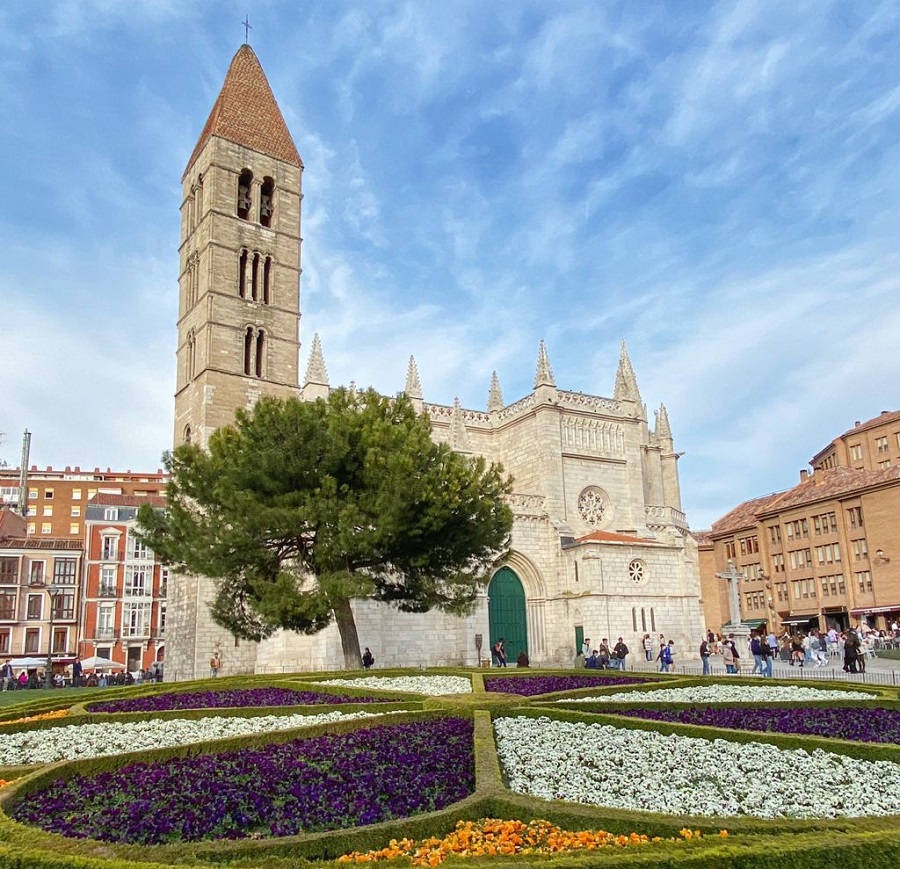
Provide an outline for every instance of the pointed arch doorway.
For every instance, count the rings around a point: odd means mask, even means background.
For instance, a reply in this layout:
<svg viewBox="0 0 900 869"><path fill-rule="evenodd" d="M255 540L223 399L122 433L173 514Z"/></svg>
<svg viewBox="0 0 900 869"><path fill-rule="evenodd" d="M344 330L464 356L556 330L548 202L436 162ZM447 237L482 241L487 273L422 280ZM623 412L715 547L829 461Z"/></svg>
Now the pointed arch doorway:
<svg viewBox="0 0 900 869"><path fill-rule="evenodd" d="M504 646L508 663L514 662L520 651L529 652L528 643L525 592L521 581L515 572L508 567L502 567L493 577L488 587L490 646L502 637L505 641Z"/></svg>

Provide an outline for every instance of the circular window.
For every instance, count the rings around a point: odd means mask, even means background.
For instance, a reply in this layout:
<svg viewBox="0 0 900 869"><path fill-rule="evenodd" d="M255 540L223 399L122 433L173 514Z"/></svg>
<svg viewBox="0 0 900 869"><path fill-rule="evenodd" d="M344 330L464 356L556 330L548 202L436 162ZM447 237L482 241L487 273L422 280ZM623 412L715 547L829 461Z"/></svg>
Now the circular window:
<svg viewBox="0 0 900 869"><path fill-rule="evenodd" d="M645 563L639 559L633 559L628 566L628 575L633 584L638 585L643 585L647 580L647 568Z"/></svg>
<svg viewBox="0 0 900 869"><path fill-rule="evenodd" d="M583 490L578 499L578 512L584 520L593 526L600 526L609 514L609 502L605 492L596 487L590 487Z"/></svg>

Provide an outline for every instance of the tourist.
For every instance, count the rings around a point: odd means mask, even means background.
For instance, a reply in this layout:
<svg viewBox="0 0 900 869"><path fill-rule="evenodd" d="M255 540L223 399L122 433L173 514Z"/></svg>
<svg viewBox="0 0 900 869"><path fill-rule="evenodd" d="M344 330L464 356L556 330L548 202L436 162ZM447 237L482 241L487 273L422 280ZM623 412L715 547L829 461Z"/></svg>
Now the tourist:
<svg viewBox="0 0 900 869"><path fill-rule="evenodd" d="M82 686L83 666L80 657L76 656L75 660L72 666L72 674L73 684L76 688Z"/></svg>
<svg viewBox="0 0 900 869"><path fill-rule="evenodd" d="M753 658L754 663L751 675L759 674L763 676L764 670L762 652L762 646L764 642L759 634L756 630L752 630L750 637L750 652Z"/></svg>
<svg viewBox="0 0 900 869"><path fill-rule="evenodd" d="M600 669L599 655L598 650L593 650L592 654L588 656L585 660L585 667L591 669Z"/></svg>
<svg viewBox="0 0 900 869"><path fill-rule="evenodd" d="M586 660L591 654L591 642L590 638L585 638L582 644L581 653Z"/></svg>
<svg viewBox="0 0 900 869"><path fill-rule="evenodd" d="M626 658L629 653L629 650L622 637L619 637L617 642L613 649L610 663L615 669L624 670Z"/></svg>
<svg viewBox="0 0 900 869"><path fill-rule="evenodd" d="M803 646L803 642L804 638L802 633L798 630L791 636L791 666L799 665L799 667L803 667L805 654Z"/></svg>
<svg viewBox="0 0 900 869"><path fill-rule="evenodd" d="M495 643L492 648L492 653L498 667L507 667L504 645L504 638L500 637Z"/></svg>
<svg viewBox="0 0 900 869"><path fill-rule="evenodd" d="M7 659L4 663L2 669L0 672L0 678L2 678L2 690L5 691L9 690L9 689L14 677L13 670L10 660Z"/></svg>
<svg viewBox="0 0 900 869"><path fill-rule="evenodd" d="M674 647L674 641L670 644L661 644L657 657L657 661L659 662L659 672L668 672L673 663L673 656L672 652Z"/></svg>
<svg viewBox="0 0 900 869"><path fill-rule="evenodd" d="M843 634L844 646L844 659L843 668L844 672L854 673L858 673L859 653L860 645L857 633L853 630L848 630Z"/></svg>
<svg viewBox="0 0 900 869"><path fill-rule="evenodd" d="M362 663L365 669L370 669L374 665L375 661L374 657L369 648L370 647L366 647L362 656Z"/></svg>
<svg viewBox="0 0 900 869"><path fill-rule="evenodd" d="M603 638L599 648L599 668L604 670L610 668L610 659L611 655L610 653L609 642L607 638Z"/></svg>
<svg viewBox="0 0 900 869"><path fill-rule="evenodd" d="M517 667L522 668L527 668L530 666L530 662L529 658L527 654L524 650L520 650L516 660Z"/></svg>
<svg viewBox="0 0 900 869"><path fill-rule="evenodd" d="M773 657L772 652L764 633L760 630L760 650L763 667L763 676L769 678L773 677Z"/></svg>
<svg viewBox="0 0 900 869"><path fill-rule="evenodd" d="M214 678L218 676L218 674L220 667L220 662L219 658L218 653L214 653L210 660L209 664L210 670L210 677Z"/></svg>
<svg viewBox="0 0 900 869"><path fill-rule="evenodd" d="M711 649L711 645L708 638L701 640L699 651L703 669L702 676L711 675L711 667L710 663Z"/></svg>
<svg viewBox="0 0 900 869"><path fill-rule="evenodd" d="M653 641L651 636L649 633L645 633L642 643L645 655L645 659L648 663L653 661L653 656L652 652L653 646Z"/></svg>
<svg viewBox="0 0 900 869"><path fill-rule="evenodd" d="M731 643L726 640L722 645L722 652L725 669L726 674L736 674L737 670L735 664L735 660L734 649Z"/></svg>

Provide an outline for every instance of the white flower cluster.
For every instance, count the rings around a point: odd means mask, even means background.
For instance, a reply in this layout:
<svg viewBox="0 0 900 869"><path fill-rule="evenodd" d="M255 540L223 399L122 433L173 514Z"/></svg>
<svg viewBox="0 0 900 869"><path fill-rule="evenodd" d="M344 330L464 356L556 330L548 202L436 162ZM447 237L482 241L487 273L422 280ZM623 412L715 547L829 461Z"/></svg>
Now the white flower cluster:
<svg viewBox="0 0 900 869"><path fill-rule="evenodd" d="M900 776L900 765L884 761L865 761L822 750L786 750L758 742L743 743L661 734L655 732L522 717L495 720L499 756L511 790L544 799L559 799L586 804L667 814L729 817L743 815L765 818L829 818L900 814L900 789L870 786L872 782L896 782ZM826 787L809 787L810 782L827 783Z"/></svg>
<svg viewBox="0 0 900 869"><path fill-rule="evenodd" d="M433 696L452 694L472 693L471 681L467 678L455 676L409 676L407 677L366 677L324 680L315 684L376 690L416 693Z"/></svg>
<svg viewBox="0 0 900 869"><path fill-rule="evenodd" d="M236 736L316 725L335 721L379 716L364 712L344 713L336 711L322 714L248 717L209 716L197 719L150 719L139 722L105 723L88 723L21 732L0 733L0 755L8 765L48 763L149 750Z"/></svg>
<svg viewBox="0 0 900 869"><path fill-rule="evenodd" d="M821 700L858 700L877 699L875 695L861 691L850 691L799 686L756 686L737 684L712 684L699 686L623 692L557 701L567 703L584 702L687 703L753 703L776 702L803 702Z"/></svg>

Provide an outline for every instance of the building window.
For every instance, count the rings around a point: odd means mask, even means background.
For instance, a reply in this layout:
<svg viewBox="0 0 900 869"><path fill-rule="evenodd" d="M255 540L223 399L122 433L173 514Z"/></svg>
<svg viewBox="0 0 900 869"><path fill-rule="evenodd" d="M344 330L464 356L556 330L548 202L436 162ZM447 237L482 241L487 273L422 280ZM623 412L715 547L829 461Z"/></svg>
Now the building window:
<svg viewBox="0 0 900 869"><path fill-rule="evenodd" d="M36 526L34 522L30 522L27 524L27 528L26 532L28 536L33 536L36 532Z"/></svg>
<svg viewBox="0 0 900 869"><path fill-rule="evenodd" d="M850 452L851 460L856 461L861 461L863 457L862 444L855 444L850 446Z"/></svg>
<svg viewBox="0 0 900 869"><path fill-rule="evenodd" d="M118 509L115 507L104 507L104 521L118 521Z"/></svg>
<svg viewBox="0 0 900 869"><path fill-rule="evenodd" d="M118 540L118 535L108 534L102 536L102 547L101 556L103 560L113 560L117 559Z"/></svg>
<svg viewBox="0 0 900 869"><path fill-rule="evenodd" d="M819 565L835 563L840 561L840 549L838 543L816 546L816 553L817 561Z"/></svg>
<svg viewBox="0 0 900 869"><path fill-rule="evenodd" d="M639 559L633 559L629 564L627 569L630 580L635 585L642 585L646 583L647 579L647 568L644 562Z"/></svg>
<svg viewBox="0 0 900 869"><path fill-rule="evenodd" d="M830 513L820 514L813 518L814 532L816 536L831 533L837 531L837 517L835 512L828 512Z"/></svg>
<svg viewBox="0 0 900 869"><path fill-rule="evenodd" d="M134 560L153 560L153 551L131 531L128 536L128 558Z"/></svg>
<svg viewBox="0 0 900 869"><path fill-rule="evenodd" d="M0 590L0 619L10 621L16 619L16 609L17 595L16 591L10 590Z"/></svg>
<svg viewBox="0 0 900 869"><path fill-rule="evenodd" d="M769 531L770 539L771 543L776 544L781 543L781 529L779 525L769 526Z"/></svg>
<svg viewBox="0 0 900 869"><path fill-rule="evenodd" d="M271 288L272 258L267 256L264 262L263 273L263 291L262 302L267 305L270 304Z"/></svg>
<svg viewBox="0 0 900 869"><path fill-rule="evenodd" d="M42 619L43 605L44 594L29 594L27 597L27 604L26 617L30 620L38 620Z"/></svg>
<svg viewBox="0 0 900 869"><path fill-rule="evenodd" d="M76 523L70 523L69 530L70 535L78 535L80 532L80 523L74 522Z"/></svg>
<svg viewBox="0 0 900 869"><path fill-rule="evenodd" d="M125 569L124 595L129 597L140 596L142 597L150 594L149 571L150 569L142 565L127 565Z"/></svg>
<svg viewBox="0 0 900 869"><path fill-rule="evenodd" d="M889 459L878 462L878 467L881 469L886 469L891 467L891 461L892 460Z"/></svg>
<svg viewBox="0 0 900 869"><path fill-rule="evenodd" d="M0 557L0 584L18 584L18 559L13 557Z"/></svg>
<svg viewBox="0 0 900 869"><path fill-rule="evenodd" d="M807 578L805 579L793 581L793 595L795 600L812 598L816 598L816 587L814 578Z"/></svg>
<svg viewBox="0 0 900 869"><path fill-rule="evenodd" d="M873 588L872 583L872 579L870 571L866 570L866 571L857 572L856 577L860 593L861 592L872 592Z"/></svg>
<svg viewBox="0 0 900 869"><path fill-rule="evenodd" d="M31 561L29 568L29 585L44 585L44 568L45 566L43 561Z"/></svg>
<svg viewBox="0 0 900 869"><path fill-rule="evenodd" d="M52 500L54 497L54 489L50 488L45 489L44 496L45 500Z"/></svg>
<svg viewBox="0 0 900 869"><path fill-rule="evenodd" d="M244 375L262 378L265 365L265 346L266 336L263 330L248 326L245 331L244 338Z"/></svg>
<svg viewBox="0 0 900 869"><path fill-rule="evenodd" d="M25 629L24 648L23 650L26 655L34 655L38 653L39 649L39 637L40 633L38 629L34 628L35 629Z"/></svg>
<svg viewBox="0 0 900 869"><path fill-rule="evenodd" d="M43 505L42 515L45 517L53 517L53 505Z"/></svg>
<svg viewBox="0 0 900 869"><path fill-rule="evenodd" d="M35 488L29 488L28 493L28 500L36 500L38 497L38 490Z"/></svg>
<svg viewBox="0 0 900 869"><path fill-rule="evenodd" d="M6 655L10 655L10 632L8 629L0 631L0 654Z"/></svg>
<svg viewBox="0 0 900 869"><path fill-rule="evenodd" d="M125 602L123 606L123 617L122 632L124 637L144 637L149 636L151 606L150 602Z"/></svg>
<svg viewBox="0 0 900 869"><path fill-rule="evenodd" d="M108 639L114 637L115 629L115 605L105 604L98 607L97 628L97 639Z"/></svg>
<svg viewBox="0 0 900 869"><path fill-rule="evenodd" d="M756 535L739 539L740 551L742 556L750 555L759 552L758 539Z"/></svg>
<svg viewBox="0 0 900 869"><path fill-rule="evenodd" d="M859 561L868 559L867 539L863 538L852 541L852 544L854 556L854 560Z"/></svg>
<svg viewBox="0 0 900 869"><path fill-rule="evenodd" d="M167 604L163 602L159 604L159 625L158 632L160 636L164 636L166 632L167 612Z"/></svg>
<svg viewBox="0 0 900 869"><path fill-rule="evenodd" d="M29 517L33 517L37 516L37 506L28 506L25 514Z"/></svg>
<svg viewBox="0 0 900 869"><path fill-rule="evenodd" d="M101 567L99 595L102 597L116 596L117 578L117 570L115 566L105 565Z"/></svg>
<svg viewBox="0 0 900 869"><path fill-rule="evenodd" d="M242 249L239 258L239 297L243 299L247 297L246 289L247 287L247 266L249 253L247 249Z"/></svg>
<svg viewBox="0 0 900 869"><path fill-rule="evenodd" d="M65 628L55 628L52 640L52 650L53 654L62 654L66 652L68 647L68 630Z"/></svg>
<svg viewBox="0 0 900 869"><path fill-rule="evenodd" d="M161 596L167 596L167 588L170 576L170 570L167 568L161 568L159 575L159 587L158 594Z"/></svg>
<svg viewBox="0 0 900 869"><path fill-rule="evenodd" d="M82 496L82 492L81 488L75 488L72 490L71 499L74 500L81 500Z"/></svg>
<svg viewBox="0 0 900 869"><path fill-rule="evenodd" d="M789 558L791 570L802 569L812 564L811 549L804 549L794 550L789 553Z"/></svg>
<svg viewBox="0 0 900 869"><path fill-rule="evenodd" d="M81 513L81 509L80 505L72 505L70 509L70 515L73 517L80 517Z"/></svg>
<svg viewBox="0 0 900 869"><path fill-rule="evenodd" d="M848 508L848 514L850 525L850 527L854 529L863 527L863 515L861 506L857 507Z"/></svg>
<svg viewBox="0 0 900 869"><path fill-rule="evenodd" d="M186 377L189 382L195 378L196 374L196 334L194 329L190 329L187 335L186 344L187 353L186 354Z"/></svg>
<svg viewBox="0 0 900 869"><path fill-rule="evenodd" d="M61 621L74 619L74 592L56 594L52 599L51 608L53 621L57 620Z"/></svg>
<svg viewBox="0 0 900 869"><path fill-rule="evenodd" d="M889 451L889 444L887 436L877 437L876 442L877 452L881 453Z"/></svg>
<svg viewBox="0 0 900 869"><path fill-rule="evenodd" d="M783 553L775 553L772 557L774 572L785 572L785 561Z"/></svg>
<svg viewBox="0 0 900 869"><path fill-rule="evenodd" d="M57 558L54 563L53 582L56 585L74 585L76 578L76 560L68 558Z"/></svg>
<svg viewBox="0 0 900 869"><path fill-rule="evenodd" d="M274 208L274 180L269 177L264 177L260 193L260 224L265 227L271 227Z"/></svg>
<svg viewBox="0 0 900 869"><path fill-rule="evenodd" d="M45 523L47 522L41 524L41 534L48 535L52 534L52 523Z"/></svg>
<svg viewBox="0 0 900 869"><path fill-rule="evenodd" d="M255 302L259 300L258 288L259 276L260 254L257 252L254 253L251 265L251 300Z"/></svg>
<svg viewBox="0 0 900 869"><path fill-rule="evenodd" d="M251 196L251 189L253 178L252 172L248 169L244 169L240 174L238 181L237 198L237 216L245 220L249 218L252 203Z"/></svg>
<svg viewBox="0 0 900 869"><path fill-rule="evenodd" d="M734 541L730 541L725 544L726 554L726 558L730 559L734 559L736 556L736 545Z"/></svg>

